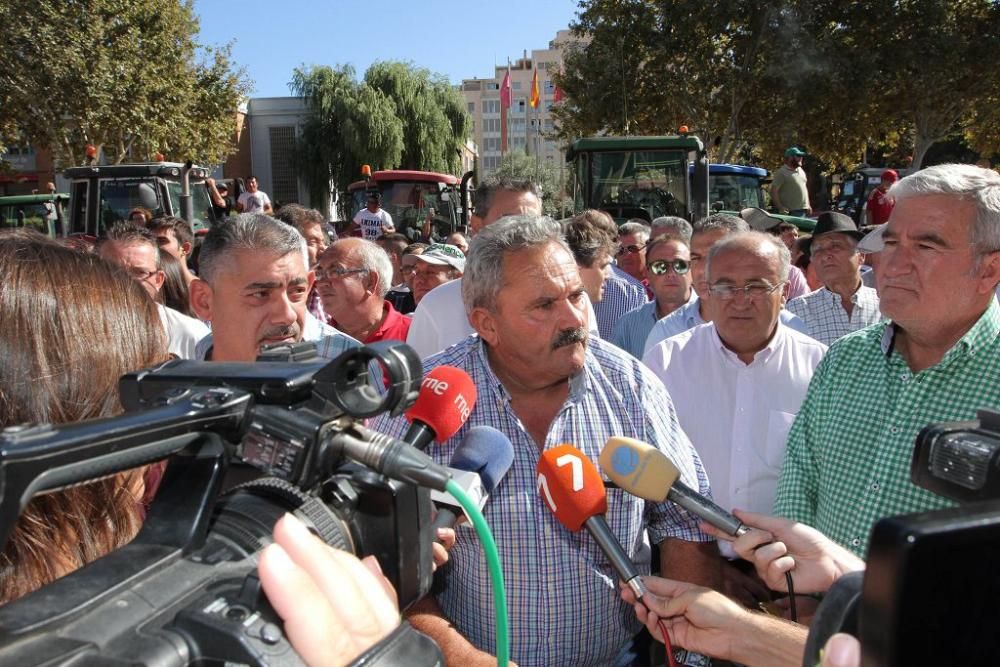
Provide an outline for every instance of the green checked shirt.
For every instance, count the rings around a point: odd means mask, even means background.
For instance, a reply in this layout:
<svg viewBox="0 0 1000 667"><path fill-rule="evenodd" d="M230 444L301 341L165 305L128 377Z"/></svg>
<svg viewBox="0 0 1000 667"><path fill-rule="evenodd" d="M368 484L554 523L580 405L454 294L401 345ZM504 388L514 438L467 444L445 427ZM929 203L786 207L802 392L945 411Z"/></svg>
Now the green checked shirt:
<svg viewBox="0 0 1000 667"><path fill-rule="evenodd" d="M893 346L895 328L889 323L879 323L848 335L832 345L814 374L805 399L791 429L774 507L774 513L812 526L862 557L866 552L871 529L880 518L947 507L956 504L912 484L909 473L914 441L922 427L935 422L975 419L978 408L1000 408L1000 306L992 299L989 308L937 365L914 374Z"/></svg>

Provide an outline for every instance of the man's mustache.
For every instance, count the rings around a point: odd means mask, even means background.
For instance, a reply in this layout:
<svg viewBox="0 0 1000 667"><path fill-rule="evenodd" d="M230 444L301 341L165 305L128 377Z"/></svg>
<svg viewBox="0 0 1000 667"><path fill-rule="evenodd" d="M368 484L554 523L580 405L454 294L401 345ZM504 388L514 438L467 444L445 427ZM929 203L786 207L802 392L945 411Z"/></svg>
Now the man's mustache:
<svg viewBox="0 0 1000 667"><path fill-rule="evenodd" d="M586 343L589 337L589 333L586 328L580 327L579 328L567 329L560 332L552 343L552 351L562 347L578 343Z"/></svg>
<svg viewBox="0 0 1000 667"><path fill-rule="evenodd" d="M297 322L293 322L292 324L285 326L273 327L264 331L260 337L260 341L278 339L291 337L297 340L301 340L301 331Z"/></svg>

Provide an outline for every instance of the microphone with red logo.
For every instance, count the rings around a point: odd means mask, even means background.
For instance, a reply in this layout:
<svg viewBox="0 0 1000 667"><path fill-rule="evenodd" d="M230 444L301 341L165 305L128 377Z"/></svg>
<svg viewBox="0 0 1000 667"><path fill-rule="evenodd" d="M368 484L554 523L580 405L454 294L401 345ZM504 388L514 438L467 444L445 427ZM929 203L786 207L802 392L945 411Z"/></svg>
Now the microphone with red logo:
<svg viewBox="0 0 1000 667"><path fill-rule="evenodd" d="M477 395L475 384L466 372L458 368L450 366L440 366L431 370L424 378L416 401L404 415L412 424L402 439L422 451L435 439L440 444L452 437L467 420L475 403Z"/></svg>
<svg viewBox="0 0 1000 667"><path fill-rule="evenodd" d="M604 483L596 466L578 449L568 444L563 444L543 452L537 466L538 490L544 502L566 528L575 533L585 526L592 535L619 575L633 591L637 599L642 599L647 591L634 564L609 527L604 516L608 510Z"/></svg>

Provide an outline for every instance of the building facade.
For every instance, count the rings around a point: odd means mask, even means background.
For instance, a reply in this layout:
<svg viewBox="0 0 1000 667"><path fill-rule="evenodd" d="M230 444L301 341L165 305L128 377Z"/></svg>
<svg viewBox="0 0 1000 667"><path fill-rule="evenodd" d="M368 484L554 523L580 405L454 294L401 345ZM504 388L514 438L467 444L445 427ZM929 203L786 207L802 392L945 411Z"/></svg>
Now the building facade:
<svg viewBox="0 0 1000 667"><path fill-rule="evenodd" d="M561 69L565 48L576 40L569 30L560 30L546 49L535 49L510 64L511 104L508 114L508 150L525 151L544 162L548 161L557 166L564 158L564 153L553 139L546 137L554 131L551 109L555 101L555 85L552 74ZM473 122L473 138L479 147L480 176L488 175L499 166L501 158L501 128L500 87L508 70L507 65L497 65L490 78L463 79L460 89L466 101L469 114ZM530 107L531 86L535 69L538 73L540 103L537 108Z"/></svg>

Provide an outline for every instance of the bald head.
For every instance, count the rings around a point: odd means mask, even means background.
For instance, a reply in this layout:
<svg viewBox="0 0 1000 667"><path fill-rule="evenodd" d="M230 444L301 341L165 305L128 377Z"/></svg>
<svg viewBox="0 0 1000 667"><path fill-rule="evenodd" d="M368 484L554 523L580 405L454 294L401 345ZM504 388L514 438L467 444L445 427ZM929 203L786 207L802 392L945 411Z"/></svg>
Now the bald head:
<svg viewBox="0 0 1000 667"><path fill-rule="evenodd" d="M772 267L779 281L787 281L790 269L790 254L787 248L779 238L761 232L751 231L732 234L716 242L708 252L705 270L706 274L706 279L710 284L715 278L712 273L712 264L719 256L730 253L756 257L766 260Z"/></svg>

